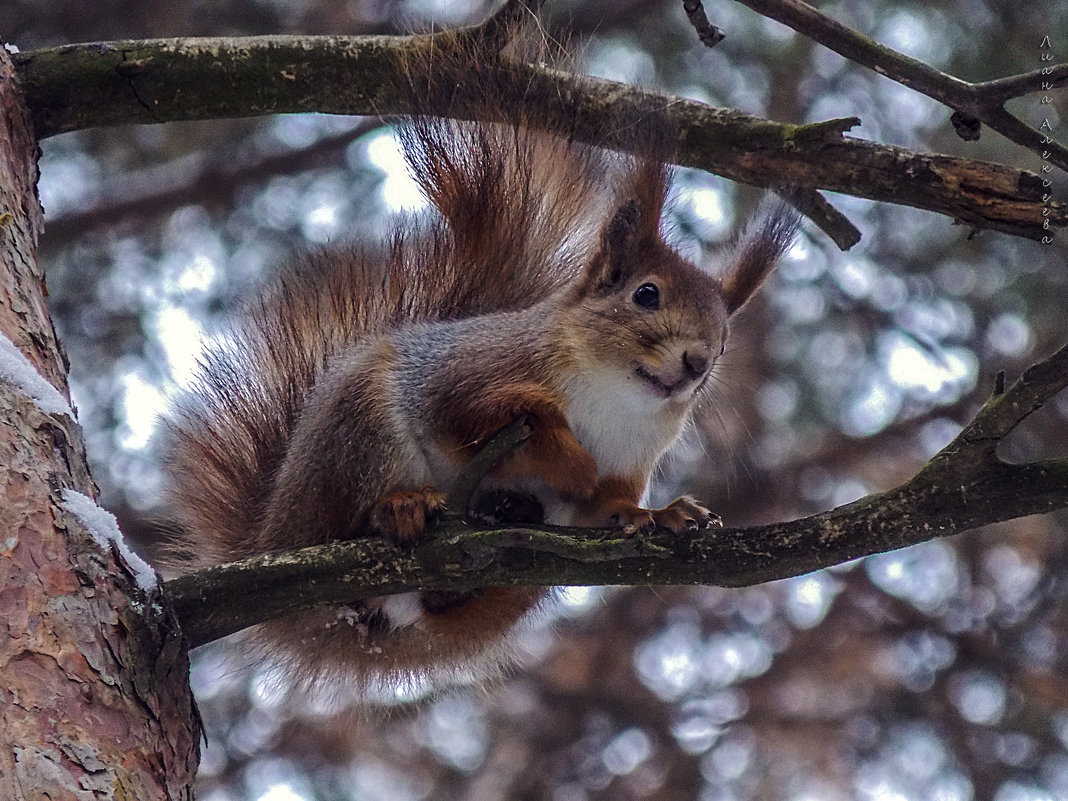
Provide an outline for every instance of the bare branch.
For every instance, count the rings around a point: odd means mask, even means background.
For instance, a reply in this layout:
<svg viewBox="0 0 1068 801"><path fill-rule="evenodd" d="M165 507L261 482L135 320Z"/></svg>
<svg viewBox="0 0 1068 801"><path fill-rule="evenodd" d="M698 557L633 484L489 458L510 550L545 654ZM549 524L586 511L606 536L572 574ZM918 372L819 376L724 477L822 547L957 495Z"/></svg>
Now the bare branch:
<svg viewBox="0 0 1068 801"><path fill-rule="evenodd" d="M501 429L461 470L447 496L446 507L454 514L465 515L470 506L471 500L482 479L506 456L520 444L531 436L532 432L525 416L520 416Z"/></svg>
<svg viewBox="0 0 1068 801"><path fill-rule="evenodd" d="M986 109L978 117L983 123L1012 141L1031 150L1053 164L1068 172L1068 149L1054 141L1049 141L1050 137L1020 121L1017 117L998 105Z"/></svg>
<svg viewBox="0 0 1068 801"><path fill-rule="evenodd" d="M1003 108L1007 100L1041 88L1046 81L1061 86L1068 78L1068 63L1057 66L1012 77L980 83L964 81L884 46L823 14L803 0L736 0L748 7L789 27L848 59L943 103L968 118L978 120L1012 141L1039 154L1047 150L1046 160L1068 171L1068 149L1056 143L1039 144L1043 134L1024 123Z"/></svg>
<svg viewBox="0 0 1068 801"><path fill-rule="evenodd" d="M683 0L683 7L689 21L696 31L701 42L706 46L710 48L714 47L726 37L726 33L720 28L709 21L700 0Z"/></svg>
<svg viewBox="0 0 1068 801"><path fill-rule="evenodd" d="M1060 64L1018 75L974 84L975 90L992 102L997 101L1004 102L1031 92L1043 90L1048 84L1052 88L1061 88L1068 83L1068 64Z"/></svg>
<svg viewBox="0 0 1068 801"><path fill-rule="evenodd" d="M622 538L618 529L585 529L539 526L479 527L448 519L437 529L434 538L414 548L400 548L377 538L355 539L219 566L167 582L165 590L177 613L190 644L194 646L276 616L327 603L349 603L362 598L415 590L466 590L487 586L702 584L741 586L789 577L856 558L958 533L991 523L1068 507L1068 459L1017 465L1001 462L994 453L998 439L1068 384L1068 350L1068 346L1031 368L1007 391L990 399L958 438L906 483L827 512L785 523L742 529L718 529L683 537L659 531L644 537Z"/></svg>
<svg viewBox="0 0 1068 801"><path fill-rule="evenodd" d="M932 462L957 460L966 456L991 458L1000 441L1068 383L1068 344L1045 360L1029 367L1015 384L1006 391L1004 387L1004 373L999 373L993 395L955 439Z"/></svg>
<svg viewBox="0 0 1068 801"><path fill-rule="evenodd" d="M846 251L861 240L861 233L845 215L840 212L818 192L813 190L800 190L790 193L789 202L828 235L841 250Z"/></svg>
<svg viewBox="0 0 1068 801"><path fill-rule="evenodd" d="M401 60L414 49L445 44L432 37L256 37L236 39L174 39L74 45L16 55L20 78L40 137L93 126L314 111L343 114L408 113L411 94L400 89ZM1055 227L1068 226L1068 208L1059 203L1042 206L1042 180L1033 173L990 163L925 154L842 136L854 120L836 120L800 126L776 123L743 113L640 90L619 83L566 74L501 58L505 78L530 87L554 105L545 112L543 124L579 140L626 149L626 131L604 131L605 119L638 119L654 110L672 117L680 132L677 162L745 183L771 188L785 184L811 189L819 188L936 211L973 226L1038 239L1050 233L1041 226L1046 219ZM450 108L420 110L447 115Z"/></svg>

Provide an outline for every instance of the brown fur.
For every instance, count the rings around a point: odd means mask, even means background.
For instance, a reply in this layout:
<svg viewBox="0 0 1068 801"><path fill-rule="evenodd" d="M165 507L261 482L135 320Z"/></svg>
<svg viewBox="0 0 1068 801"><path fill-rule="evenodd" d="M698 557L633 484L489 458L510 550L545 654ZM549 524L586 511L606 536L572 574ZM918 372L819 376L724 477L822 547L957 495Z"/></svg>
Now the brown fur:
<svg viewBox="0 0 1068 801"><path fill-rule="evenodd" d="M722 282L681 258L659 234L668 172L658 157L626 158L537 131L539 98L503 79L508 68L493 55L472 50L446 56L436 51L406 66L416 108L450 108L457 116L484 122L447 122L418 116L409 121L402 137L412 171L436 207L438 217L421 226L399 225L384 249L352 245L316 252L286 270L238 319L227 344L208 356L199 381L174 414L170 455L171 497L186 552L183 570L341 538L380 534L404 543L420 537L443 503L443 485L495 431L522 413L530 418L534 435L486 480L487 493L503 487L533 496L521 507L596 525L666 526L678 532L710 522L708 510L684 497L663 510L644 510L639 503L656 461L686 421L726 337L728 316L752 294L792 238L797 219L781 208L771 214L770 235L750 233ZM385 599L303 612L259 627L259 639L306 682L335 675L365 684L488 670L505 654L506 635L545 595L541 589L488 588L473 594L428 594L411 601ZM648 282L659 289L658 308L638 305L636 290ZM649 124L649 153L663 145L664 123ZM635 419L634 431L619 429L628 414Z"/></svg>

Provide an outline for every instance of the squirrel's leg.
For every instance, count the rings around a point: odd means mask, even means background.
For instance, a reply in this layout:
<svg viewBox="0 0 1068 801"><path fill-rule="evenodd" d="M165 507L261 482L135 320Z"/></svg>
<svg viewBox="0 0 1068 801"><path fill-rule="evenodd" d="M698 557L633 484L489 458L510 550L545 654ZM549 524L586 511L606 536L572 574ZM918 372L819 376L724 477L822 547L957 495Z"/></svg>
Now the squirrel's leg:
<svg viewBox="0 0 1068 801"><path fill-rule="evenodd" d="M397 412L404 407L391 373L395 356L391 348L370 343L341 355L310 395L295 426L284 459L275 474L262 536L264 552L334 539L378 534L400 542L421 538L432 518L443 506L444 498L429 482L436 480L421 432L421 419L412 411L405 417ZM346 672L390 679L424 675L444 677L462 669L487 669L506 655L505 637L546 592L538 588L488 588L472 592L408 593L316 608L265 624L260 631L266 640L283 645L299 677L313 678Z"/></svg>
<svg viewBox="0 0 1068 801"><path fill-rule="evenodd" d="M579 525L621 527L632 533L647 533L657 528L665 528L677 534L723 524L720 518L690 496L682 496L664 508L652 510L643 508L638 504L645 485L645 480L640 478L610 475L601 479L592 498L582 505L576 519Z"/></svg>
<svg viewBox="0 0 1068 801"><path fill-rule="evenodd" d="M596 462L590 453L577 441L560 409L554 406L548 406L529 411L533 429L533 433L522 456L526 463L524 469L531 474L542 476L565 501L584 501L592 497L596 491L598 470Z"/></svg>
<svg viewBox="0 0 1068 801"><path fill-rule="evenodd" d="M397 419L391 385L392 352L385 346L369 345L343 354L306 399L279 469L275 473L262 534L264 551L354 537L379 534L401 542L417 539L444 504L444 497L427 483L433 480L426 457L405 421Z"/></svg>

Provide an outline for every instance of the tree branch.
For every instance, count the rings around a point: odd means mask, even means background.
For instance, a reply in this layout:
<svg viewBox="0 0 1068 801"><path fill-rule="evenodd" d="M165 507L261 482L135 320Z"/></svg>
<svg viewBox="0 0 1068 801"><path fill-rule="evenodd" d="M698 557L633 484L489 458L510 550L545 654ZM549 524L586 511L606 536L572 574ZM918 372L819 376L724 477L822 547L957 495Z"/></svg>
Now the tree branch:
<svg viewBox="0 0 1068 801"><path fill-rule="evenodd" d="M992 396L958 437L908 482L833 510L790 522L740 529L717 529L683 537L659 531L644 537L622 538L618 529L585 529L543 526L508 527L476 526L450 518L436 529L434 538L413 548L402 548L377 538L354 539L215 567L169 581L164 588L193 647L270 618L326 603L350 603L358 599L415 590L466 590L489 586L698 584L744 586L787 577L1001 521L1068 507L1068 458L1020 465L1004 463L994 453L1000 439L1068 383L1068 345L1028 370L1008 391Z"/></svg>
<svg viewBox="0 0 1068 801"><path fill-rule="evenodd" d="M1064 170L1068 170L1068 148L1053 142L1042 143L1043 134L1027 125L1004 109L1004 102L1050 84L1054 89L1068 81L1068 64L1062 64L1016 76L980 83L966 82L878 43L823 14L803 0L736 0L748 7L787 26L844 57L940 102L968 118L984 123L1010 140L1040 155ZM979 138L977 133L973 136L960 135L965 138Z"/></svg>
<svg viewBox="0 0 1068 801"><path fill-rule="evenodd" d="M459 473L446 498L446 505L452 514L461 514L469 508L478 486L484 477L507 455L516 449L516 447L531 436L532 430L528 423L526 416L520 416L500 430L464 467Z"/></svg>
<svg viewBox="0 0 1068 801"><path fill-rule="evenodd" d="M1061 88L1068 84L1068 63L1043 68L1019 75L973 84L975 90L992 101L1001 101L1002 103L1031 92L1043 90L1048 85L1052 88Z"/></svg>
<svg viewBox="0 0 1068 801"><path fill-rule="evenodd" d="M447 46L448 41L434 35L403 37L269 37L153 40L71 45L14 56L38 133L43 136L95 126L316 111L343 114L407 113L413 110L399 80L404 56L421 48ZM1068 207L1060 203L1042 204L1042 180L1033 173L991 163L920 153L843 136L853 119L795 126L606 81L501 59L509 78L548 99L543 124L582 141L626 149L626 131L604 131L606 119L638 119L654 110L672 117L680 132L677 162L741 182L771 188L788 184L811 190L825 189L939 212L972 226L1037 239L1050 233L1041 226L1068 227ZM449 108L420 109L448 116ZM847 241L850 235L839 230L836 241Z"/></svg>
<svg viewBox="0 0 1068 801"><path fill-rule="evenodd" d="M707 47L712 48L725 38L726 34L721 28L710 23L700 0L683 0L683 8L691 25L695 30L701 42Z"/></svg>

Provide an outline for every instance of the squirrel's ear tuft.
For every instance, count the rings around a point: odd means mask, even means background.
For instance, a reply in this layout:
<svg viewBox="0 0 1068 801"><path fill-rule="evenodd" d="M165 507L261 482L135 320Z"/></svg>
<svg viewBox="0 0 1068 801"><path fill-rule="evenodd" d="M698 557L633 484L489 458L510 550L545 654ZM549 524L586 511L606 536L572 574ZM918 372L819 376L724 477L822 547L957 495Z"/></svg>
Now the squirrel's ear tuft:
<svg viewBox="0 0 1068 801"><path fill-rule="evenodd" d="M664 161L643 157L634 162L618 197L623 198L601 231L600 246L587 271L586 286L592 289L604 289L616 286L630 276L631 272L646 264L649 256L664 246L660 231L660 223L666 199L669 170Z"/></svg>
<svg viewBox="0 0 1068 801"><path fill-rule="evenodd" d="M635 264L643 232L643 208L641 202L632 198L619 206L609 221L602 230L599 249L592 261L587 276L587 283L591 288L604 289L614 287L626 278L631 267Z"/></svg>
<svg viewBox="0 0 1068 801"><path fill-rule="evenodd" d="M747 227L734 250L730 271L723 277L721 289L729 314L733 314L751 298L770 273L784 253L791 247L799 230L800 216L785 200L773 199L765 202L761 210Z"/></svg>
<svg viewBox="0 0 1068 801"><path fill-rule="evenodd" d="M641 232L642 218L642 204L637 200L632 199L621 205L617 210L602 232L601 245L601 251L612 259L620 258L632 250L638 241Z"/></svg>

